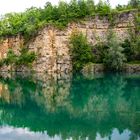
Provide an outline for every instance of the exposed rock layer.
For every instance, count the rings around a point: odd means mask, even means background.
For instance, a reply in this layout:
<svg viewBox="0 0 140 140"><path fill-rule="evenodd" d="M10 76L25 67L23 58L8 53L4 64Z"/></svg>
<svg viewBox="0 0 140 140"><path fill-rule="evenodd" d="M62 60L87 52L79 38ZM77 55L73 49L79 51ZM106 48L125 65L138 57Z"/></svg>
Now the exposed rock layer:
<svg viewBox="0 0 140 140"><path fill-rule="evenodd" d="M93 45L97 44L100 41L106 41L106 40L108 29L112 28L112 29L120 40L121 41L129 37L128 29L134 29L134 13L132 12L127 12L129 13L124 13L117 16L114 21L112 27L112 24L108 19L107 17L103 17L101 20L97 15L95 18L91 18L85 19L76 23L71 23L62 31L50 26L46 27L38 32L38 35L30 40L27 45L30 51L34 51L37 55L38 57L36 61L33 65L33 70L37 71L38 72L46 72L50 74L57 73L65 72L66 73L72 71L71 58L69 40L69 38L72 32L76 30L81 32L86 35L89 42ZM9 48L12 48L17 54L19 49L24 43L24 39L20 36L16 36L18 37L11 37L4 39L1 41L0 46L0 58L2 58L6 57Z"/></svg>

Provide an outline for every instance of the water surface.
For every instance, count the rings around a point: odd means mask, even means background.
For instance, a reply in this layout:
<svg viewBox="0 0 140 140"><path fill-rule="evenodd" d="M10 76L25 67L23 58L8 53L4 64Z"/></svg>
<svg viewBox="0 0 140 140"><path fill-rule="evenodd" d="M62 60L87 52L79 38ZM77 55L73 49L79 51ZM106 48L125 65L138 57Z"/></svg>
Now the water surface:
<svg viewBox="0 0 140 140"><path fill-rule="evenodd" d="M70 75L50 77L51 76L39 74L31 75L17 74L19 75L2 73L0 77L0 140L140 140L140 75L108 74L93 76L89 76L85 77L81 75Z"/></svg>

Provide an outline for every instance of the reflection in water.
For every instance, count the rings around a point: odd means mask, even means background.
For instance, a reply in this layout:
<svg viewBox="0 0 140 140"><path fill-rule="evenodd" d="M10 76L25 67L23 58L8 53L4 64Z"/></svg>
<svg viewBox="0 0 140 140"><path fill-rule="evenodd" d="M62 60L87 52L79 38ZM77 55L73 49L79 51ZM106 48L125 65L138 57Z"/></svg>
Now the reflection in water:
<svg viewBox="0 0 140 140"><path fill-rule="evenodd" d="M62 140L68 139L73 140L80 140L78 139L89 140L139 140L140 132L140 88L140 75L132 76L122 75L118 74L114 74L104 75L92 78L87 78L80 75L76 75L72 77L71 75L65 75L68 77L57 77L53 78L46 75L32 75L28 76L20 75L6 75L2 74L0 81L0 123L1 127L0 132L0 139L5 140L15 140L20 138L20 140L24 139L43 140L45 139Z"/></svg>
<svg viewBox="0 0 140 140"><path fill-rule="evenodd" d="M0 136L2 140L20 140L18 139L23 140L62 140L62 139L61 135L55 135L51 137L47 134L47 132L42 133L40 132L33 132L26 128L22 129L24 128L19 128L7 127L4 127L0 128ZM131 134L132 133L128 130L124 130L124 131L121 135L117 129L114 129L112 132L112 134L109 138L113 140L122 140L129 139L129 138ZM108 140L108 137L106 137L102 138L100 134L98 133L97 132L96 140ZM69 138L67 138L67 140L71 140L73 138L71 137ZM85 140L88 140L88 137L86 137ZM80 137L80 135L78 139L82 138Z"/></svg>
<svg viewBox="0 0 140 140"><path fill-rule="evenodd" d="M39 133L39 132L37 133L29 131L27 128L23 129L24 128L20 128L6 127L2 127L0 130L0 138L3 140L20 140L18 139L23 140L55 140L53 139L57 140L61 140L61 136L60 136L54 135L56 136L50 137L46 134L48 133Z"/></svg>

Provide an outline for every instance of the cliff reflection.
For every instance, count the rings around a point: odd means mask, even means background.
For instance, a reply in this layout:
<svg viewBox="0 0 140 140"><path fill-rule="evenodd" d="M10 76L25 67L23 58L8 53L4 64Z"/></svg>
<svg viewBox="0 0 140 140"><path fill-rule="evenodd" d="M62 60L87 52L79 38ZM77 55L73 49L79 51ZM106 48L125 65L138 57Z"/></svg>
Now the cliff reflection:
<svg viewBox="0 0 140 140"><path fill-rule="evenodd" d="M137 139L140 135L140 94L140 76L129 76L117 74L107 75L102 76L98 78L90 79L86 78L81 75L71 76L72 75L52 78L47 75L32 75L28 76L20 75L6 75L2 74L0 81L0 122L1 126L6 125L25 128L26 127L35 132L47 132L49 136L54 136L57 134L61 134L62 138L64 139L72 137L75 140L79 139L79 136L84 139L87 137L92 140L96 139L98 133L102 137L106 137L109 139L112 133L115 128L121 133L125 130L131 131L130 139Z"/></svg>

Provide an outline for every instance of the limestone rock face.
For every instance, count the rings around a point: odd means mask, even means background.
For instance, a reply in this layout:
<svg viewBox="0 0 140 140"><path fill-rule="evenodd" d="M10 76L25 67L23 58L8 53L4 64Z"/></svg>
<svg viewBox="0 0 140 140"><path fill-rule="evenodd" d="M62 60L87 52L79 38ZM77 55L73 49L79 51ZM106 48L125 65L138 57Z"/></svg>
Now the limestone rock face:
<svg viewBox="0 0 140 140"><path fill-rule="evenodd" d="M126 72L131 74L134 73L140 73L140 64L126 64L125 69Z"/></svg>
<svg viewBox="0 0 140 140"><path fill-rule="evenodd" d="M5 38L0 41L0 59L5 58L7 55L8 49L11 49L9 48L13 49L16 54L20 53L19 52L20 47L22 47L24 43L23 37L18 35L18 36L9 37Z"/></svg>
<svg viewBox="0 0 140 140"><path fill-rule="evenodd" d="M107 38L107 33L110 28L115 32L119 40L122 41L127 38L129 38L128 28L129 29L134 29L134 13L132 12L127 12L129 13L124 13L117 16L116 16L112 27L112 24L108 19L107 17L103 17L101 20L97 15L95 18L86 18L81 21L79 21L76 23L69 23L67 27L62 31L50 26L48 26L38 32L37 36L33 38L26 44L24 45L28 46L29 50L30 51L34 51L37 55L37 59L34 63L33 66L33 70L39 72L47 72L48 74L59 73L63 72L64 73L68 73L72 70L71 57L69 39L72 32L76 30L86 35L88 40L91 45L95 45L96 44L100 41L104 42ZM20 46L24 44L24 39L20 36L16 36L18 37L11 37L3 39L4 40L0 42L0 58L2 58L6 57L7 52L9 48L15 49L14 50L17 54L20 47Z"/></svg>
<svg viewBox="0 0 140 140"><path fill-rule="evenodd" d="M34 64L34 70L40 72L46 72L50 74L55 73L65 72L66 73L70 72L72 70L71 66L70 51L69 47L67 31L60 31L52 27L47 27L40 31L39 34L35 39L30 41L29 44L29 49L30 51L34 51L37 54L38 58Z"/></svg>

